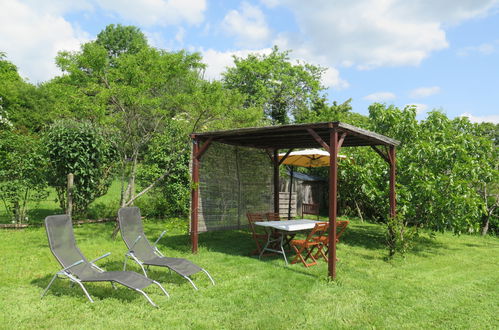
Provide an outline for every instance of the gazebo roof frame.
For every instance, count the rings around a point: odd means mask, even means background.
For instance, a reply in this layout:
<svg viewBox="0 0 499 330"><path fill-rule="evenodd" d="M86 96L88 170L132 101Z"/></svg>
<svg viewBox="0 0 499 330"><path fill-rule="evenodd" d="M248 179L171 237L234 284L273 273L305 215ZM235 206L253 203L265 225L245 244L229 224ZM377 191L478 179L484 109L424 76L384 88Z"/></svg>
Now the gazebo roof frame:
<svg viewBox="0 0 499 330"><path fill-rule="evenodd" d="M232 145L265 149L309 148L318 146L316 137L310 134L311 129L323 140L328 141L330 131L335 128L339 133L348 133L343 143L343 147L382 145L387 146L398 146L400 142L380 134L356 127L352 125L341 122L321 122L319 123L314 123L261 127L244 128L238 129L200 133L193 133L190 137L205 141L211 139L214 141Z"/></svg>
<svg viewBox="0 0 499 330"><path fill-rule="evenodd" d="M329 259L328 264L329 275L334 279L336 275L336 241L335 237L337 212L337 165L338 153L341 147L348 147L369 146L385 160L390 165L390 216L394 217L396 213L395 178L396 163L395 148L401 143L389 137L341 122L322 122L318 123L312 123L238 129L197 133L190 134L193 140L192 173L193 187L191 191L191 237L193 254L197 252L198 238L198 223L199 193L198 189L199 177L199 168L202 155L206 152L212 142L267 150L274 166L274 212L279 213L279 167L294 148L309 148L321 146L330 153L329 200L329 221L330 225L329 242ZM279 159L278 154L279 149L288 149L285 156Z"/></svg>

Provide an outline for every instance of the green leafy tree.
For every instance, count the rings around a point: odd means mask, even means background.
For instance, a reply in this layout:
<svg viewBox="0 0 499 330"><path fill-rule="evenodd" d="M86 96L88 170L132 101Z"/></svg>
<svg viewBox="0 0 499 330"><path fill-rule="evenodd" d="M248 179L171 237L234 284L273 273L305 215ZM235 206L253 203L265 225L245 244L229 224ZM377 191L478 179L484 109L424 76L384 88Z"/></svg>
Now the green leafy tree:
<svg viewBox="0 0 499 330"><path fill-rule="evenodd" d="M44 106L44 97L35 86L25 81L19 74L16 66L12 63L7 61L4 53L0 53L0 97L3 110L11 123L20 130L27 131L36 132L40 130L47 121L47 119L50 115L50 109Z"/></svg>
<svg viewBox="0 0 499 330"><path fill-rule="evenodd" d="M108 52L108 57L112 59L124 54L135 54L148 47L147 40L144 34L140 30L140 29L134 26L127 26L110 24L102 31L97 36L96 43L105 48Z"/></svg>
<svg viewBox="0 0 499 330"><path fill-rule="evenodd" d="M47 185L44 174L44 170L46 166L46 162L41 151L41 146L38 140L28 135L21 134L9 129L0 132L0 197L8 214L14 223L22 223L28 220L30 202L35 202L39 201L47 196Z"/></svg>
<svg viewBox="0 0 499 330"><path fill-rule="evenodd" d="M120 151L122 168L122 194L121 205L130 205L141 193L136 194L135 180L138 166L152 138L164 132L169 121L174 118L184 123L183 136L185 140L189 132L220 126L224 122L228 125L235 123L242 123L256 117L254 109L245 113L238 111L244 97L234 91L228 91L218 82L207 82L201 79L201 73L205 66L201 61L200 55L196 53L191 54L184 51L174 52L167 52L149 46L139 28L111 25L99 34L96 41L83 44L79 52L61 52L57 58L58 65L67 74L59 79L58 83L71 87L57 87L71 95L78 95L89 100L81 103L89 109L88 104L95 104L96 113L94 117L97 121L115 128L119 134L117 149ZM79 104L71 104L72 109L78 109ZM90 111L84 117L89 118Z"/></svg>
<svg viewBox="0 0 499 330"><path fill-rule="evenodd" d="M49 162L48 171L49 184L56 189L61 208L66 209L67 181L67 176L70 172L74 175L73 207L76 214L82 215L92 201L106 193L112 179L112 171L117 155L113 141L113 136L99 127L89 122L80 122L73 120L60 120L51 125L45 133L44 141L46 156Z"/></svg>
<svg viewBox="0 0 499 330"><path fill-rule="evenodd" d="M145 187L151 183L159 180L161 182L154 187L154 193L150 199L152 206L146 208L156 216L186 216L188 212L190 196L190 174L189 170L190 148L190 142L185 139L180 123L176 120L171 120L168 125L168 129L162 133L155 136L148 145L148 147L138 172L138 182Z"/></svg>
<svg viewBox="0 0 499 330"><path fill-rule="evenodd" d="M234 57L235 67L227 69L223 76L223 83L227 88L238 90L246 96L245 107L262 107L266 118L277 124L289 123L293 119L300 121L301 117L305 116L314 103L319 99L324 88L320 82L324 69L310 64L292 63L289 57L289 51L282 52L275 46L269 55L259 55L251 54L244 58Z"/></svg>

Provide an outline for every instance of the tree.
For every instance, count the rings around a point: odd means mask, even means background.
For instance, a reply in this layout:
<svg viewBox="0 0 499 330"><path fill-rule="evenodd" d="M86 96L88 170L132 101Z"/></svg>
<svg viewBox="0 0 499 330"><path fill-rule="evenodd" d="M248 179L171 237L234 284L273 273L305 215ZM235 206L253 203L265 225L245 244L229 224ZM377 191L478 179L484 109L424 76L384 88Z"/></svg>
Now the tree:
<svg viewBox="0 0 499 330"><path fill-rule="evenodd" d="M7 60L4 53L0 53L0 97L2 106L11 123L16 127L25 131L39 131L46 122L49 110L43 106L43 97L38 91L36 87L24 81L19 74L16 66Z"/></svg>
<svg viewBox="0 0 499 330"><path fill-rule="evenodd" d="M46 161L43 157L39 141L31 136L22 134L9 129L0 132L0 197L7 212L15 223L22 223L28 220L30 202L35 202L39 201L47 196L45 174Z"/></svg>
<svg viewBox="0 0 499 330"><path fill-rule="evenodd" d="M134 26L126 26L110 24L102 31L97 36L96 43L105 48L108 52L108 57L112 59L124 54L135 54L148 47L147 40L144 34L140 30L140 29Z"/></svg>
<svg viewBox="0 0 499 330"><path fill-rule="evenodd" d="M143 34L138 28L111 25L100 33L96 41L83 44L78 52L60 52L57 58L58 66L67 74L56 81L62 86L51 86L72 95L90 100L69 105L76 110L80 104L85 106L85 118L92 118L116 130L119 134L117 149L121 154L122 206L129 205L152 187L142 182L144 190L136 194L136 177L138 165L153 138L164 133L170 121L174 119L183 124L180 133L184 142L188 142L188 133L198 130L245 122L252 123L257 116L254 108L245 112L237 111L244 98L236 91L229 91L217 82L208 82L201 79L201 72L205 67L199 54L182 51L176 52L168 52L151 47L147 43ZM91 116L90 104L95 104L95 114ZM155 180L150 184L154 185L163 181ZM166 170L160 177L167 176Z"/></svg>
<svg viewBox="0 0 499 330"><path fill-rule="evenodd" d="M247 96L244 104L245 108L256 107L262 107L266 118L277 124L285 124L295 119L299 121L309 110L312 105L319 99L324 88L320 81L325 68L309 64L291 63L289 56L289 51L280 52L278 48L274 47L269 55L259 55L251 54L244 58L234 57L235 67L227 69L223 76L224 87L237 90Z"/></svg>
<svg viewBox="0 0 499 330"><path fill-rule="evenodd" d="M112 136L101 128L89 122L80 122L73 120L60 120L51 125L45 133L44 140L45 152L49 162L48 171L49 184L56 189L61 209L66 209L67 183L67 174L74 173L74 189L73 194L74 210L76 214L82 215L92 201L106 193L112 179L112 170L117 156Z"/></svg>

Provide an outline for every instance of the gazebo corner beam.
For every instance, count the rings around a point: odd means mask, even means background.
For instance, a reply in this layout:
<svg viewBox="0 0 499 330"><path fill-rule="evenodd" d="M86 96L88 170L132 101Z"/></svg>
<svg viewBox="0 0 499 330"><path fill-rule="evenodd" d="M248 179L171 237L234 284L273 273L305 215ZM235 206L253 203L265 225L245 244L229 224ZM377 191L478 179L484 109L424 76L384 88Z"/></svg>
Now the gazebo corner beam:
<svg viewBox="0 0 499 330"><path fill-rule="evenodd" d="M211 137L207 139L197 151L195 155L196 159L199 160L200 160L204 153L207 151L211 144L213 140ZM199 144L200 142L200 141L196 139L197 142L194 142Z"/></svg>
<svg viewBox="0 0 499 330"><path fill-rule="evenodd" d="M308 133L323 147L326 151L330 152L330 146L325 142L322 139L313 129L309 128L307 128Z"/></svg>
<svg viewBox="0 0 499 330"><path fill-rule="evenodd" d="M295 148L290 148L286 153L279 161L279 165L283 165L281 164L286 160L289 155L294 149Z"/></svg>

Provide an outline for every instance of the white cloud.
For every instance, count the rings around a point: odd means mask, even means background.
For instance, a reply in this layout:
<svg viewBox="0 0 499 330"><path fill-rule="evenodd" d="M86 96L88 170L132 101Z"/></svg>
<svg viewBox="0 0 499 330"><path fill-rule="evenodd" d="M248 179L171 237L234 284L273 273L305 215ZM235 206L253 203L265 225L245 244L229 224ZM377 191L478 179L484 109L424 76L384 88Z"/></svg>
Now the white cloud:
<svg viewBox="0 0 499 330"><path fill-rule="evenodd" d="M263 48L256 50L252 50L222 51L211 49L203 50L205 49L197 50L201 53L203 58L202 62L206 64L205 77L206 79L217 80L221 79L221 73L227 70L226 68L234 66L233 56L245 58L250 54L269 55L273 49L269 48ZM332 67L328 67L324 73L321 82L326 88L331 87L338 89L349 87L348 82L340 78L339 71ZM291 56L291 60L296 62L300 61L303 62L303 59L296 56ZM293 51L290 55L294 55ZM193 51L197 51L194 48Z"/></svg>
<svg viewBox="0 0 499 330"><path fill-rule="evenodd" d="M349 83L341 78L340 75L339 71L335 68L331 67L328 67L324 73L322 77L322 84L327 88L334 88L338 90L344 89L349 87Z"/></svg>
<svg viewBox="0 0 499 330"><path fill-rule="evenodd" d="M222 22L222 27L225 32L230 35L236 36L238 44L243 45L246 47L253 47L257 48L265 45L271 34L263 13L259 8L246 2L242 2L240 10L232 10L227 13Z"/></svg>
<svg viewBox="0 0 499 330"><path fill-rule="evenodd" d="M203 58L202 62L206 64L207 66L205 73L205 78L212 80L219 80L221 77L221 73L225 71L227 67L233 67L234 65L233 56L242 57L247 57L251 53L255 54L266 55L270 54L272 50L268 48L257 50L249 50L227 51L225 52L212 49L204 50L200 50L201 55L202 53Z"/></svg>
<svg viewBox="0 0 499 330"><path fill-rule="evenodd" d="M103 9L118 13L121 17L145 26L164 26L173 25L185 22L189 24L200 24L204 19L204 14L206 7L206 0L95 0Z"/></svg>
<svg viewBox="0 0 499 330"><path fill-rule="evenodd" d="M287 39L291 49L306 48L315 54L321 54L327 57L329 66L336 66L345 63L353 65L359 69L372 69L377 67L417 65L432 53L447 48L448 44L443 26L454 24L476 17L485 15L498 4L498 0L451 0L431 1L371 0L345 1L335 0L315 2L312 6L309 2L298 0L281 0L280 4L289 8L294 14L300 29L298 33L281 36ZM276 6L276 1L263 1L271 5Z"/></svg>
<svg viewBox="0 0 499 330"><path fill-rule="evenodd" d="M498 50L499 44L499 40L498 40L491 42L487 43L483 43L477 46L471 46L462 48L457 51L458 55L463 57L471 55L474 53L478 53L484 55L490 55L496 53Z"/></svg>
<svg viewBox="0 0 499 330"><path fill-rule="evenodd" d="M290 58L296 61L300 61L320 66L326 69L326 71L323 75L322 80L322 84L328 88L333 88L337 90L345 89L349 87L349 83L340 77L340 73L336 67L331 65L326 55L313 53L308 47L301 47L295 48L290 44L288 39L284 35L279 35L274 41L275 44L279 46L283 50L287 50L292 49L292 52L289 54Z"/></svg>
<svg viewBox="0 0 499 330"><path fill-rule="evenodd" d="M464 113L459 116L460 117L468 117L470 121L475 123L486 122L490 122L495 124L499 124L499 115L491 115L479 116L475 116L469 113Z"/></svg>
<svg viewBox="0 0 499 330"><path fill-rule="evenodd" d="M392 100L396 98L396 96L394 93L388 92L376 92L363 97L363 99L374 102L380 102L385 101Z"/></svg>
<svg viewBox="0 0 499 330"><path fill-rule="evenodd" d="M441 88L437 86L434 86L430 87L422 87L414 89L410 91L409 96L412 98L422 98L426 97L440 93L441 89Z"/></svg>
<svg viewBox="0 0 499 330"><path fill-rule="evenodd" d="M412 107L416 108L416 113L419 114L420 114L427 111L429 107L425 104L411 103L412 104L407 104L403 107Z"/></svg>
<svg viewBox="0 0 499 330"><path fill-rule="evenodd" d="M185 36L185 29L183 27L179 27L177 32L175 36L175 40L179 43L182 44Z"/></svg>
<svg viewBox="0 0 499 330"><path fill-rule="evenodd" d="M21 76L29 78L33 82L40 82L51 78L60 72L55 64L55 57L60 50L77 50L82 42L86 41L89 37L86 33L78 30L62 17L57 14L55 8L45 12L31 7L19 1L13 0L0 0L0 39L1 50L7 52L7 59L11 61L18 66Z"/></svg>

